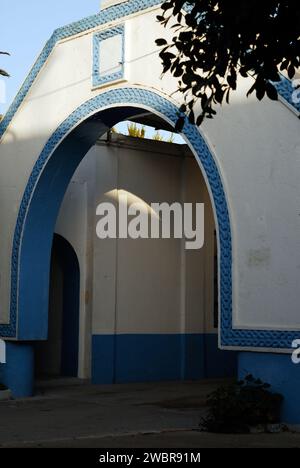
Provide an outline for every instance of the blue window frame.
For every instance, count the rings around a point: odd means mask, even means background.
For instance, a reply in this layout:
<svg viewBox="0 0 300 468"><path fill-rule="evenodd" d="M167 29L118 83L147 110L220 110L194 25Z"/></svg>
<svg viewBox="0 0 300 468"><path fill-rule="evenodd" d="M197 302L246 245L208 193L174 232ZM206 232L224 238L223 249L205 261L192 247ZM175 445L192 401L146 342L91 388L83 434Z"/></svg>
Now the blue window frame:
<svg viewBox="0 0 300 468"><path fill-rule="evenodd" d="M99 33L94 34L93 39L93 87L97 87L107 83L123 79L124 78L125 58L125 29L124 25L123 25L108 29ZM116 54L117 57L119 52L120 61L113 65L111 69L103 70L103 65L101 62L101 48L107 40L117 36L121 37L120 38L120 50Z"/></svg>

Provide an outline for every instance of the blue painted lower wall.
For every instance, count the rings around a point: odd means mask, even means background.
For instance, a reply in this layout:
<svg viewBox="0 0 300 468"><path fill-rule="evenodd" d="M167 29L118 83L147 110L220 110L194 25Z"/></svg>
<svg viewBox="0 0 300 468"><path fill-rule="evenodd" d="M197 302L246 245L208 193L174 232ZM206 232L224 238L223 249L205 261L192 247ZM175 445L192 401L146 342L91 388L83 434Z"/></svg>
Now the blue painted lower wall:
<svg viewBox="0 0 300 468"><path fill-rule="evenodd" d="M92 381L96 384L104 384L134 382L182 380L198 380L204 378L235 376L237 371L237 362L236 353L228 351L219 351L218 346L218 338L216 334L125 334L123 335L94 335L92 341Z"/></svg>
<svg viewBox="0 0 300 468"><path fill-rule="evenodd" d="M96 384L104 384L138 382L196 380L206 378L235 376L237 371L237 353L228 351L219 351L218 346L218 338L216 334L129 334L125 335L97 335L92 338L92 381ZM34 374L34 348L33 343L7 342L7 363L0 366L0 382L4 384L11 389L13 396L17 398L31 396L33 392Z"/></svg>
<svg viewBox="0 0 300 468"><path fill-rule="evenodd" d="M300 379L300 366L293 363L291 359L291 354L258 353L252 352L241 352L238 356L238 372L240 380L248 374L252 374L254 377L259 378L271 385L273 391L281 393L284 397L281 419L286 423L300 425L300 419L299 391Z"/></svg>

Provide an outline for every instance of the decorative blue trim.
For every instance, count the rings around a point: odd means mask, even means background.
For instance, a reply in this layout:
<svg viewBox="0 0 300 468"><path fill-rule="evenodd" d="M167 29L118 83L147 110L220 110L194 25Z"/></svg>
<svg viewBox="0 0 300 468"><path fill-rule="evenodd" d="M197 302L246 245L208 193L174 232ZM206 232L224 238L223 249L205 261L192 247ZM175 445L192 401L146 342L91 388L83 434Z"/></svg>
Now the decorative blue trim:
<svg viewBox="0 0 300 468"><path fill-rule="evenodd" d="M16 112L25 98L41 69L47 60L58 41L69 38L73 36L90 30L99 27L116 20L122 19L128 16L160 4L162 0L128 0L128 2L113 6L93 15L55 30L53 34L46 44L37 60L26 79L24 83L0 124L0 140Z"/></svg>
<svg viewBox="0 0 300 468"><path fill-rule="evenodd" d="M122 104L132 105L136 107L149 108L155 112L161 114L175 126L178 116L179 110L173 103L153 92L137 88L121 88L110 90L91 99L82 105L76 110L63 122L49 139L35 165L30 177L22 199L16 225L13 244L11 282L11 325L15 332L17 314L19 273L22 273L22 266L19 262L22 247L21 240L33 193L37 182L55 148L65 137L76 126L85 118L94 113L99 112L102 108ZM220 245L221 281L220 287L221 295L222 336L226 338L231 331L232 301L232 265L231 232L228 208L223 186L219 172L210 150L196 127L186 121L183 132L194 149L205 172L212 192L218 220ZM0 336L8 336L6 330L0 327ZM18 339L28 339L28 337L20 336L20 329ZM21 313L28 314L31 312L26 310Z"/></svg>
<svg viewBox="0 0 300 468"><path fill-rule="evenodd" d="M43 66L47 60L58 41L69 38L76 35L117 20L146 9L159 5L162 0L128 0L128 2L113 6L104 10L99 13L70 24L55 30L53 34L46 44L22 86L0 124L0 139L1 139L12 119L22 103ZM277 87L279 94L298 111L300 111L299 105L295 104L292 100L291 96L293 91L286 83L279 83ZM189 10L190 6L185 6L185 9ZM288 81L285 77L282 82Z"/></svg>
<svg viewBox="0 0 300 468"><path fill-rule="evenodd" d="M124 25L112 28L111 28L102 32L94 34L93 39L93 87L100 86L107 83L116 81L124 78L125 62L125 26ZM104 41L115 36L121 36L122 43L121 46L121 56L120 69L115 72L105 74L101 74L100 51Z"/></svg>

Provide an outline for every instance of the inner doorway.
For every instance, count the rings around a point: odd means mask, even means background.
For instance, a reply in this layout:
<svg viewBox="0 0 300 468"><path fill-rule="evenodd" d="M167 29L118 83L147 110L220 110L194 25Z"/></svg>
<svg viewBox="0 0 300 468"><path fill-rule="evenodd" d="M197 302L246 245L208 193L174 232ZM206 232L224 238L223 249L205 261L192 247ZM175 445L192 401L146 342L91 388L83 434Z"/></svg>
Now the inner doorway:
<svg viewBox="0 0 300 468"><path fill-rule="evenodd" d="M78 373L79 329L79 302L80 280L80 272L79 263L75 251L69 242L63 237L55 233L52 246L49 298L48 331L48 339L44 342L37 343L36 348L36 375L40 378L49 378L61 376L68 377L77 377Z"/></svg>

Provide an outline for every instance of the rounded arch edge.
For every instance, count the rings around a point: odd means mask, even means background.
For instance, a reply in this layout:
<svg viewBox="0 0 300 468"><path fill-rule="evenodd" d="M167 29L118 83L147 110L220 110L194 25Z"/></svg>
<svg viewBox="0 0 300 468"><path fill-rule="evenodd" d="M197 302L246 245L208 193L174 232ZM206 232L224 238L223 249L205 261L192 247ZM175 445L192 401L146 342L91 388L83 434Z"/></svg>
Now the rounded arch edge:
<svg viewBox="0 0 300 468"><path fill-rule="evenodd" d="M50 137L43 150L39 156L32 171L22 198L18 215L14 236L13 245L11 275L11 292L10 325L6 326L0 325L0 336L9 338L16 337L20 340L27 339L18 326L21 314L26 314L26 310L18 310L20 289L19 280L23 267L21 258L22 254L22 238L31 206L31 202L40 176L57 147L74 128L90 116L101 112L101 110L119 106L142 107L148 108L161 115L175 126L179 111L179 107L172 101L155 91L137 87L121 87L108 90L92 98L81 105L68 116ZM221 177L213 155L198 128L186 121L182 134L193 149L193 151L205 173L213 199L219 232L220 258L220 288L221 344L225 346L230 345L232 340L232 243L229 211Z"/></svg>

